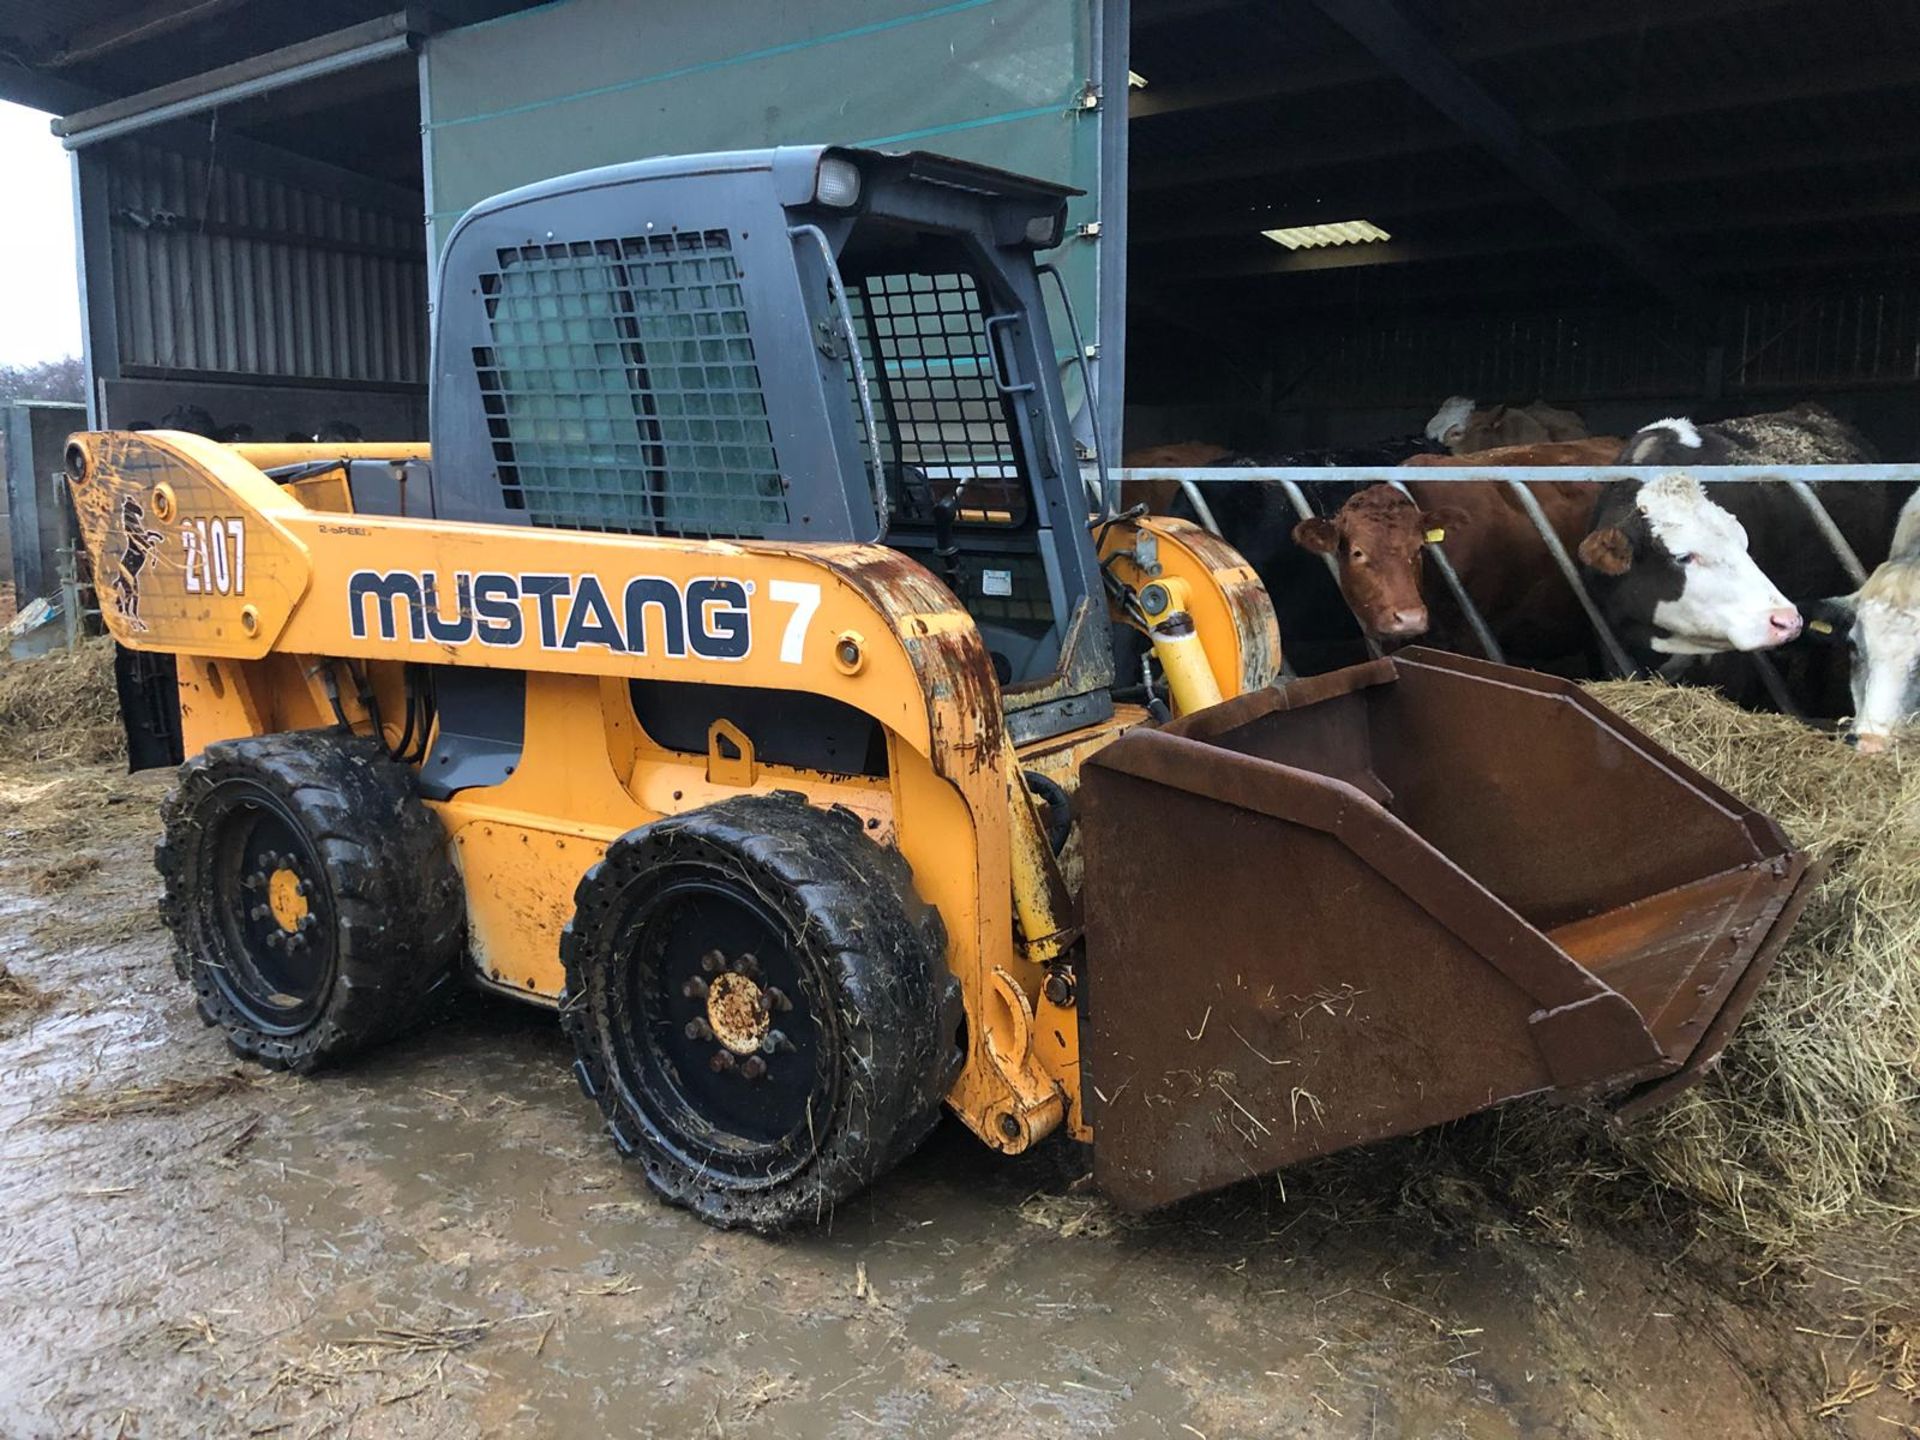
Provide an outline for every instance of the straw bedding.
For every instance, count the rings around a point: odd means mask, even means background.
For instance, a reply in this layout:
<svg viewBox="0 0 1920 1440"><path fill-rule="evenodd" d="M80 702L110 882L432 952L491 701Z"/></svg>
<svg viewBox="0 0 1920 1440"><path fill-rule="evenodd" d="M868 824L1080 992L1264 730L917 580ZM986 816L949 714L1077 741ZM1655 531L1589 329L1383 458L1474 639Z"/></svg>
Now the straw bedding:
<svg viewBox="0 0 1920 1440"><path fill-rule="evenodd" d="M1920 1214L1920 821L1920 754L1866 757L1785 717L1748 713L1713 692L1642 680L1593 684L1595 696L1712 779L1775 818L1794 840L1830 866L1719 1066L1672 1105L1623 1129L1596 1119L1584 1126L1562 1108L1517 1107L1489 1119L1493 1170L1534 1207L1563 1212L1586 1204L1617 1212L1691 1211L1693 1219L1778 1259L1808 1254L1819 1235L1846 1221L1894 1221Z"/></svg>
<svg viewBox="0 0 1920 1440"><path fill-rule="evenodd" d="M113 675L113 643L106 638L87 640L71 651L59 650L31 661L0 660L0 762L87 764L123 761L126 756Z"/></svg>

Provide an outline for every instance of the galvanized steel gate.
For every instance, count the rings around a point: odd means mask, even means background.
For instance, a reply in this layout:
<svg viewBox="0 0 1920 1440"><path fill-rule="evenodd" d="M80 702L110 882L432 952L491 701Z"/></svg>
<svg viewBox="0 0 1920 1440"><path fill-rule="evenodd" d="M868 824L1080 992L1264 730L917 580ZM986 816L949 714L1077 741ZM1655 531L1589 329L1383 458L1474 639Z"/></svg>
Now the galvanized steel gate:
<svg viewBox="0 0 1920 1440"><path fill-rule="evenodd" d="M1635 668L1588 592L1575 561L1555 533L1528 486L1533 483L1647 481L1674 474L1688 475L1703 484L1776 482L1787 485L1805 508L1812 528L1856 586L1867 578L1868 569L1827 512L1814 486L1835 483L1920 483L1920 465L1903 464L1691 467L1518 467L1474 466L1467 456L1458 465L1422 467L1412 473L1396 467L1334 467L1122 468L1109 473L1114 486L1135 482L1178 483L1201 524L1216 534L1221 533L1199 484L1271 484L1279 486L1302 520L1317 514L1303 486L1311 484L1391 485L1407 494L1406 481L1503 484L1510 489L1576 596L1614 674L1632 674ZM1448 559L1442 541L1426 543L1426 551L1488 660L1505 663L1501 649ZM1789 712L1792 707L1773 665L1758 651L1753 657L1776 702ZM1377 657L1381 649L1370 637L1364 637L1369 653ZM1325 554L1326 566L1337 576L1337 560Z"/></svg>

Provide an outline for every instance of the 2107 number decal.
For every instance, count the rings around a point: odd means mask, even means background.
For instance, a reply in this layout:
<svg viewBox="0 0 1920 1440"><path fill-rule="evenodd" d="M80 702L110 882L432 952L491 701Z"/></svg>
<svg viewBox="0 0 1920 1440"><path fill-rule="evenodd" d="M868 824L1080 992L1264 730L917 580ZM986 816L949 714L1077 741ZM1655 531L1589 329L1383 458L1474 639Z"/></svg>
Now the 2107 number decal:
<svg viewBox="0 0 1920 1440"><path fill-rule="evenodd" d="M239 517L183 520L181 532L185 590L191 594L239 595L245 592L246 570L246 538L244 521Z"/></svg>

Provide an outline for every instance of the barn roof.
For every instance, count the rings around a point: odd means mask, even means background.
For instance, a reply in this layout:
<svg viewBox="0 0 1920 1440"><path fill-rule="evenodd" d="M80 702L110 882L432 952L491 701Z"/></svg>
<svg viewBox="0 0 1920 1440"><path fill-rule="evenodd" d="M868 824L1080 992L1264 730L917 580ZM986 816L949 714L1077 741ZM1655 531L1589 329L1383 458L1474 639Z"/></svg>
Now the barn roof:
<svg viewBox="0 0 1920 1440"><path fill-rule="evenodd" d="M1536 0L1277 0L1257 6L1211 0L1134 0L1132 66L1148 83L1131 94L1132 251L1135 280L1191 297L1230 281L1238 306L1340 304L1364 280L1376 301L1389 292L1408 302L1625 282L1675 297L1910 263L1920 237L1920 9L1894 0L1621 0L1605 5L1539 5ZM1385 243L1288 254L1260 234L1267 228L1366 218L1394 237Z"/></svg>

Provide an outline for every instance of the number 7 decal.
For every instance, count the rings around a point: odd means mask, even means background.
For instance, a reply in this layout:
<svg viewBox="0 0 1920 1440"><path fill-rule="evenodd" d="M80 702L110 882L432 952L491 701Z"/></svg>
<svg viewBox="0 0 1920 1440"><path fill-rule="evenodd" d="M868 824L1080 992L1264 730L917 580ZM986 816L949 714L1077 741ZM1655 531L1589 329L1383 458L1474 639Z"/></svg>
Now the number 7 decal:
<svg viewBox="0 0 1920 1440"><path fill-rule="evenodd" d="M774 579L769 586L770 598L776 603L789 604L795 607L782 636L779 658L782 663L802 664L806 634L811 621L821 602L821 587L817 584Z"/></svg>

